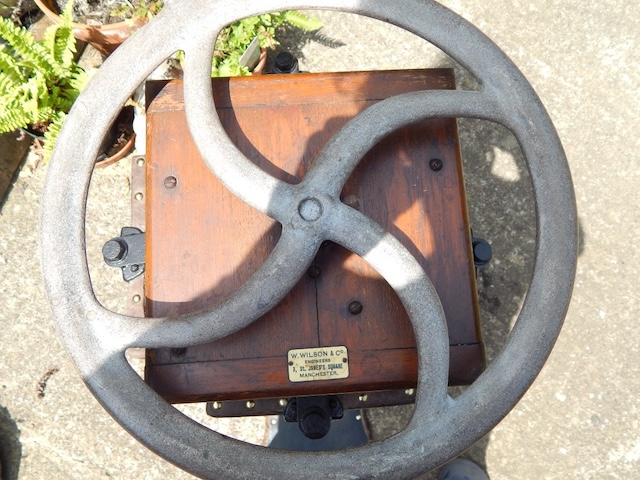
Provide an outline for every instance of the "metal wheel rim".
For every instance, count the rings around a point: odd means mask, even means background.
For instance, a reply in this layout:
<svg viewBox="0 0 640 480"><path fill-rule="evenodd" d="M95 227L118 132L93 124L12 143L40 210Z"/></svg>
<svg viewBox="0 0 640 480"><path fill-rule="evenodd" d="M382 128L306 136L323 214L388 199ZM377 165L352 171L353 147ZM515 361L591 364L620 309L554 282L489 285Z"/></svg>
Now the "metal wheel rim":
<svg viewBox="0 0 640 480"><path fill-rule="evenodd" d="M45 282L57 327L88 386L108 411L140 441L170 461L198 476L217 478L408 478L438 466L470 446L504 417L532 383L553 346L568 307L575 272L577 220L570 175L562 147L544 107L522 74L490 40L459 16L432 1L407 0L400 4L372 0L248 1L232 7L219 0L194 0L173 3L108 59L76 103L62 131L49 168L42 209L42 251ZM330 221L308 238L301 234L303 226L293 229L289 243L297 246L304 260L317 248L320 232L361 254L367 251L348 241L341 227L347 220L361 223L366 239L390 248L371 261L403 257L403 250L372 223L337 204L327 192L335 192L349 168L357 163L357 153L369 146L362 138L378 139L399 126L432 116L467 116L497 121L511 130L520 143L529 165L537 208L538 239L534 275L521 314L501 354L466 392L455 400L446 397L447 346L436 345L443 337L444 318L441 307L425 274L413 270L415 261L404 259L414 278L392 280L411 316L417 338L420 364L416 411L408 428L390 439L361 448L323 454L286 452L253 446L211 432L183 416L153 393L129 367L122 353L127 346L162 346L172 332L184 332L183 345L216 339L235 331L263 314L254 304L251 315L236 324L221 321L219 328L208 327L205 315L155 321L151 326L110 313L97 304L90 285L84 250L84 211L93 160L103 134L129 95L162 60L178 49L188 50L185 78L185 103L209 81L201 66L211 52L216 30L240 18L268 11L313 7L326 8L358 13L392 23L429 40L470 70L482 84L480 92L431 92L395 97L370 108L347 125L326 147L307 183L297 190L271 182L238 155L211 115L212 101L199 110L188 110L189 125L204 122L207 132L214 132L218 146L195 134L197 146L214 173L243 200L280 220L288 214L264 199L276 190L282 202L299 202L303 193L312 195L341 217L339 222ZM291 275L278 294L263 300L272 307L306 269L305 261L292 262ZM255 195L245 195L247 179L265 180L267 186ZM220 168L211 160L212 152L223 153L239 165ZM195 30L208 38L209 49L196 46L196 37L184 38ZM340 136L356 138L351 154L340 149ZM334 155L343 155L349 166L340 173L333 168ZM90 108L107 95L113 103L99 112ZM193 8L209 13L195 24L188 11ZM97 127L82 141L76 133L90 123ZM388 120L381 131L373 132L371 118L380 123L380 114ZM130 61L132 52L149 52L140 64ZM315 189L322 178L330 178L323 192ZM64 277L69 268L82 273L76 278ZM428 350L430 337L436 337L435 353ZM123 82L117 71L131 72ZM112 331L127 330L119 339ZM277 261L270 272L283 268Z"/></svg>

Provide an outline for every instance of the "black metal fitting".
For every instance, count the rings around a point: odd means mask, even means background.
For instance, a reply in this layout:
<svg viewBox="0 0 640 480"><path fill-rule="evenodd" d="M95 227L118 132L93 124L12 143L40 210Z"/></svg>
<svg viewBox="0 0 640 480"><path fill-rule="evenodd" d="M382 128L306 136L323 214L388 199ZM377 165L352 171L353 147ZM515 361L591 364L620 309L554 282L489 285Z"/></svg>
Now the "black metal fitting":
<svg viewBox="0 0 640 480"><path fill-rule="evenodd" d="M299 66L297 58L287 51L279 52L276 57L275 62L273 66L273 73L278 74L284 74L299 73Z"/></svg>
<svg viewBox="0 0 640 480"><path fill-rule="evenodd" d="M321 269L316 265L311 265L308 270L307 273L309 277L314 278L318 278L321 274Z"/></svg>
<svg viewBox="0 0 640 480"><path fill-rule="evenodd" d="M432 171L440 171L443 167L443 161L438 158L434 158L429 161L429 165Z"/></svg>
<svg viewBox="0 0 640 480"><path fill-rule="evenodd" d="M479 269L486 267L491 260L493 254L491 245L485 240L481 238L476 237L472 237L472 247L475 267Z"/></svg>
<svg viewBox="0 0 640 480"><path fill-rule="evenodd" d="M123 280L128 282L145 272L145 233L139 229L134 227L123 227L120 236L111 239L105 243L102 249L103 257L106 264L112 267L122 268Z"/></svg>
<svg viewBox="0 0 640 480"><path fill-rule="evenodd" d="M344 410L342 404L337 396L311 396L309 397L297 397L289 400L284 412L284 419L288 422L298 422L299 429L305 436L311 439L319 439L325 437L330 430L331 424L331 420L343 418Z"/></svg>
<svg viewBox="0 0 640 480"><path fill-rule="evenodd" d="M363 310L363 305L361 302L357 301L351 301L348 306L348 310L352 315L356 315L360 314Z"/></svg>

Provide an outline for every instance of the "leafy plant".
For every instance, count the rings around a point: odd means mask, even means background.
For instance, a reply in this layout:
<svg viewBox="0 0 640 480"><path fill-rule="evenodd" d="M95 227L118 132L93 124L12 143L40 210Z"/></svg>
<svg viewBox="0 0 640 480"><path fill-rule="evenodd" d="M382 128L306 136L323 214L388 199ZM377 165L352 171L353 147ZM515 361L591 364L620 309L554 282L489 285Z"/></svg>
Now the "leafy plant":
<svg viewBox="0 0 640 480"><path fill-rule="evenodd" d="M246 18L224 28L220 33L216 41L212 65L212 77L218 77L250 75L249 67L241 64L240 59L253 40L257 37L261 48L273 48L280 43L276 38L276 29L285 23L306 31L317 30L324 25L317 20L313 19L298 11L284 11Z"/></svg>
<svg viewBox="0 0 640 480"><path fill-rule="evenodd" d="M44 132L44 158L49 159L58 133L66 115L87 81L87 74L74 60L76 48L70 17L73 1L69 3L62 16L62 23L47 28L41 41L36 41L25 28L15 26L9 19L0 19L0 36L4 41L0 46L0 132L10 132L20 128L34 127Z"/></svg>
<svg viewBox="0 0 640 480"><path fill-rule="evenodd" d="M123 19L132 23L149 21L160 11L164 4L163 0L124 0L110 12L110 16Z"/></svg>
<svg viewBox="0 0 640 480"><path fill-rule="evenodd" d="M276 30L285 23L306 31L318 30L324 26L320 21L313 19L298 11L286 11L245 18L224 28L217 37L214 49L211 76L216 77L246 76L251 74L250 68L240 62L242 56L249 47L252 41L257 38L261 49L273 48L280 43L276 37ZM184 63L184 52L176 52L175 57Z"/></svg>

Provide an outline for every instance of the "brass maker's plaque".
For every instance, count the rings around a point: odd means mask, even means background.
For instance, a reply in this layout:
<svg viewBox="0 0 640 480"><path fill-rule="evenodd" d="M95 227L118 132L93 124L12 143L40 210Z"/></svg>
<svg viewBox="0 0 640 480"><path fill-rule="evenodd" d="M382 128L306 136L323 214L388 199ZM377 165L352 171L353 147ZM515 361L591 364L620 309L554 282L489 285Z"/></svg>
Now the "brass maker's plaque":
<svg viewBox="0 0 640 480"><path fill-rule="evenodd" d="M303 349L293 349L288 352L288 377L291 382L298 382L332 380L348 378L349 374L348 352L346 346L334 346L332 347L309 348Z"/></svg>

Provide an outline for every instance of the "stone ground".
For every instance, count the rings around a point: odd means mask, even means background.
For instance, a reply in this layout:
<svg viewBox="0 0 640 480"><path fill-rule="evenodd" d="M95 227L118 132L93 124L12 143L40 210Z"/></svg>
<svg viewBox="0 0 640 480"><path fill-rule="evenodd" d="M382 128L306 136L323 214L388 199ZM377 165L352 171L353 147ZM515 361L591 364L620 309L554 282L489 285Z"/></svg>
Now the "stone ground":
<svg viewBox="0 0 640 480"><path fill-rule="evenodd" d="M639 224L638 202L639 148L637 114L640 109L640 3L615 0L597 2L538 0L523 2L447 0L443 3L476 25L504 49L534 86L554 121L566 150L575 183L582 238L574 296L562 334L542 373L515 409L467 455L484 465L492 479L623 479L640 477L640 401L640 333L635 315L638 309L637 278ZM84 387L53 329L40 278L38 235L38 214L46 166L22 165L0 211L0 288L1 302L0 421L4 452L3 467L7 478L133 479L192 478L138 444L107 415ZM517 143L507 130L479 121L460 121L460 128L472 227L494 244L495 260L479 277L483 326L491 359L505 341L527 288L535 236L529 179ZM449 58L417 38L376 22L337 13L323 13L325 41L293 39L288 46L301 55L302 68L312 71L404 68L453 65ZM107 307L122 311L126 293L116 274L100 263L100 246L127 222L130 192L127 161L95 173L88 214L88 245L93 278L101 300ZM268 419L213 425L198 405L184 408L204 422L257 442L265 440ZM377 436L388 433L407 419L407 409L394 409L372 415ZM21 153L2 137L0 160L14 165ZM473 85L473 80L456 65L461 88Z"/></svg>

